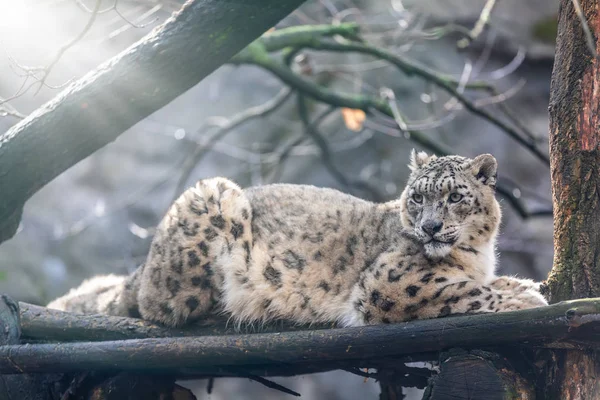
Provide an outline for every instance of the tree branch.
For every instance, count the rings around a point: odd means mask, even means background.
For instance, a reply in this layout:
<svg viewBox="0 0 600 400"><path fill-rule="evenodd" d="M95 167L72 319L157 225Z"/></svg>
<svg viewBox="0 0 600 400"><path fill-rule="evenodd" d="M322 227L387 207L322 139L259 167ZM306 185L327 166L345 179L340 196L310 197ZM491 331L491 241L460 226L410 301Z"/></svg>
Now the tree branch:
<svg viewBox="0 0 600 400"><path fill-rule="evenodd" d="M304 127L305 133L315 142L321 153L321 158L326 168L329 172L340 184L346 188L354 188L368 193L373 201L381 202L385 200L385 195L366 181L358 179L352 179L346 176L335 164L331 150L327 141L318 130L318 125L310 121L304 96L298 95L298 112ZM336 108L332 108L329 112L333 111Z"/></svg>
<svg viewBox="0 0 600 400"><path fill-rule="evenodd" d="M377 367L378 362L417 353L434 352L457 346L476 348L486 346L495 347L525 343L529 346L557 348L598 348L600 344L595 330L600 326L600 299L588 299L560 303L545 307L514 312L471 315L414 321L406 323L349 328L241 335L177 337L187 330L162 329L148 322L125 318L118 318L122 327L129 326L127 330L123 329L124 336L137 337L148 335L147 326L154 327L156 332L170 336L166 338L120 340L116 341L13 345L0 347L0 374L44 372L71 372L87 370L114 370L115 364L123 371L130 370L179 374L190 368L214 375L235 365L236 370L259 375L285 374L286 367L298 372L341 368L345 362L346 367ZM82 320L93 318L104 321L108 330L112 330L117 317L95 316L75 316ZM62 337L68 337L71 332L81 335L80 331L64 323ZM22 335L32 337L27 332L30 328L24 322ZM138 329L139 324L145 325L145 329ZM40 313L49 312L39 308ZM194 332L192 326L187 332Z"/></svg>
<svg viewBox="0 0 600 400"><path fill-rule="evenodd" d="M287 38L287 46L297 49L306 48L323 51L348 52L355 52L369 55L387 61L408 75L416 75L435 85L446 92L461 103L468 111L486 120L503 131L526 148L540 160L549 166L549 156L538 148L536 143L523 135L513 128L484 109L477 107L461 93L457 90L458 82L454 79L432 71L416 63L403 58L386 50L368 44L356 42L337 42L329 40L324 40L325 35L320 34L320 30L312 35L294 35L294 31L287 35L280 33L277 41L272 41L266 36L257 40L263 45L266 51L272 51L280 49L285 42L282 38ZM494 88L486 83L476 82L465 85L470 89L480 89L495 92ZM345 31L341 30L337 32L341 34ZM349 24L348 30L354 25Z"/></svg>
<svg viewBox="0 0 600 400"><path fill-rule="evenodd" d="M254 39L271 27L301 4L304 0L250 0L235 3L216 0L189 1L162 26L128 49L71 85L51 101L0 136L0 191L2 198L0 205L0 243L14 235L20 220L20 211L27 199L55 177L71 166L112 141L137 122L165 105L200 81Z"/></svg>

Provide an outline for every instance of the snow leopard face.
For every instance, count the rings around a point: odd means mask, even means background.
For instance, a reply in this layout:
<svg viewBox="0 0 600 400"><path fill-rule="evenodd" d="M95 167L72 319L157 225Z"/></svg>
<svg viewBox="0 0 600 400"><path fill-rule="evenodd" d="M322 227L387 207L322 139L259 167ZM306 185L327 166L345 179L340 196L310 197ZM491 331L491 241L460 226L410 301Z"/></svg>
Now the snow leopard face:
<svg viewBox="0 0 600 400"><path fill-rule="evenodd" d="M408 229L412 229L424 245L427 255L433 258L445 257L456 245L465 250L481 251L477 247L490 241L490 237L495 237L501 217L500 207L495 198L495 190L497 163L494 157L488 154L481 155L473 159L457 156L448 156L442 157L430 156L423 152L417 153L413 150L409 167L412 171L405 189L401 197L402 223Z"/></svg>

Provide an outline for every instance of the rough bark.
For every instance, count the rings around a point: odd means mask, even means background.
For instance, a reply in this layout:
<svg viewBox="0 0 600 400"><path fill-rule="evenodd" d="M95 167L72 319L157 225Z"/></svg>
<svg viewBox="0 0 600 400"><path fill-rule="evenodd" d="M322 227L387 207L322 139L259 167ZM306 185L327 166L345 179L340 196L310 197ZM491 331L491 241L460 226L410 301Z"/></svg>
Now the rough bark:
<svg viewBox="0 0 600 400"><path fill-rule="evenodd" d="M227 316L203 319L201 322L182 329L170 328L140 319L101 315L83 315L50 309L26 303L19 302L22 338L28 342L40 342L101 341L146 338L197 336L220 335L239 333L256 333L257 328L243 325L241 330L237 331L234 324L227 324ZM290 331L306 329L306 327L288 323L272 323L260 328L261 333L271 332ZM311 329L323 329L331 326L312 324Z"/></svg>
<svg viewBox="0 0 600 400"><path fill-rule="evenodd" d="M0 136L0 243L13 236L18 226L23 206L27 199L55 177L76 163L117 138L123 132L145 117L162 107L193 86L300 5L305 0L190 0L162 26L128 49L72 84L55 98Z"/></svg>
<svg viewBox="0 0 600 400"><path fill-rule="evenodd" d="M459 350L441 354L440 373L432 378L423 396L423 400L439 400L448 399L463 400L475 399L498 400L530 400L535 398L535 392L532 384L521 376L511 365L508 360L496 354L477 350L469 352Z"/></svg>
<svg viewBox="0 0 600 400"><path fill-rule="evenodd" d="M45 398L53 395L58 397L61 390L60 385L62 375L52 373L55 371L48 371L48 373L43 375L29 375L25 374L17 375L0 375L0 400L36 400ZM0 346L14 345L20 342L19 308L15 302L3 294L0 298Z"/></svg>
<svg viewBox="0 0 600 400"><path fill-rule="evenodd" d="M552 302L577 298L596 297L600 296L600 208L600 61L594 58L586 44L581 23L576 14L571 0L562 0L560 9L556 55L551 85L550 110L550 140L552 185L554 209L554 265L548 280L549 295ZM596 36L600 36L600 17L597 10L599 0L580 0L589 27ZM600 51L600 42L596 42L596 51Z"/></svg>
<svg viewBox="0 0 600 400"><path fill-rule="evenodd" d="M556 55L551 85L550 112L550 146L552 183L554 210L554 265L548 280L548 294L551 302L577 298L600 296L600 85L600 59L593 57L585 36L581 19L577 14L572 0L562 0L559 15ZM545 356L544 380L537 386L541 398L566 400L600 398L600 358L592 349L554 351ZM594 47L597 54L600 50L600 20L598 0L580 0L583 16L593 37L589 44Z"/></svg>

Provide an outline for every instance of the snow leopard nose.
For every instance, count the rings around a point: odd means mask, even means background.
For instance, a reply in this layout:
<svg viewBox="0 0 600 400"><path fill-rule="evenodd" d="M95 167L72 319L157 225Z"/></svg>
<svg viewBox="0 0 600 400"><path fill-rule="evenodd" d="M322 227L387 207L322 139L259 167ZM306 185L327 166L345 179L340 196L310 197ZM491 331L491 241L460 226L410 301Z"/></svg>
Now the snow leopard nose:
<svg viewBox="0 0 600 400"><path fill-rule="evenodd" d="M421 229L430 236L432 237L441 230L442 226L443 226L443 222L438 220L430 220L432 219L424 221L421 225Z"/></svg>

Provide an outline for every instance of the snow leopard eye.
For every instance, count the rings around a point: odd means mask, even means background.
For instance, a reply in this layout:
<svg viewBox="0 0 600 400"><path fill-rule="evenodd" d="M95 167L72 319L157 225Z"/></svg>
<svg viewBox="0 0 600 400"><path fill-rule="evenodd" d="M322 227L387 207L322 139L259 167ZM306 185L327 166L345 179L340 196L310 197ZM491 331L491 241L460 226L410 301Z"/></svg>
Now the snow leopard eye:
<svg viewBox="0 0 600 400"><path fill-rule="evenodd" d="M423 196L420 194L415 193L415 194L412 195L412 199L415 203L420 204L423 202Z"/></svg>
<svg viewBox="0 0 600 400"><path fill-rule="evenodd" d="M462 200L463 197L464 196L458 193L452 193L449 197L449 202L453 203L457 203Z"/></svg>

